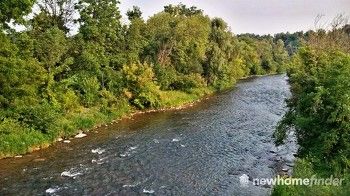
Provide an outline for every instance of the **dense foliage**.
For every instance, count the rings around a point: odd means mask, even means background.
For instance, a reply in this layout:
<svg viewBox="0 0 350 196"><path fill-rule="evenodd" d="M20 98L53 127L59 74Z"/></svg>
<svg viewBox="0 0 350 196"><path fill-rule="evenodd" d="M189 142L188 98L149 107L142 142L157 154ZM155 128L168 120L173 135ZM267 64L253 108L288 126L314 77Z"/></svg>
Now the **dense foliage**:
<svg viewBox="0 0 350 196"><path fill-rule="evenodd" d="M321 193L324 195L349 194L350 154L350 46L350 36L347 25L341 28L335 28L331 31L327 32L323 30L309 33L305 42L298 50L293 57L288 75L291 86L292 96L288 101L289 110L281 123L275 133L276 141L279 144L283 142L289 131L294 130L297 137L299 148L298 154L301 159L296 167L294 175L298 177L306 177L310 178L313 175L328 177L332 175L344 178L347 183L344 188L340 187L323 187L319 188L295 187L277 187L276 191L276 195L295 195L308 193L318 195Z"/></svg>
<svg viewBox="0 0 350 196"><path fill-rule="evenodd" d="M126 25L121 23L121 16L117 0L81 0L37 1L40 11L35 13L33 18L25 21L22 17L30 12L34 1L25 1L5 1L0 4L0 95L0 157L8 156L29 151L36 147L49 143L60 137L68 137L80 130L87 130L98 124L105 123L124 115L134 109L141 109L169 107L191 101L211 92L232 87L238 79L250 75L279 73L284 71L288 54L281 40L276 40L272 37L258 38L248 35L237 37L231 33L226 23L221 19L207 17L203 11L194 7L189 8L182 4L165 6L164 10L144 21L140 8L135 7L126 13L130 22ZM21 32L16 32L7 25L10 21L25 24L27 28ZM76 35L69 34L71 25L80 26Z"/></svg>

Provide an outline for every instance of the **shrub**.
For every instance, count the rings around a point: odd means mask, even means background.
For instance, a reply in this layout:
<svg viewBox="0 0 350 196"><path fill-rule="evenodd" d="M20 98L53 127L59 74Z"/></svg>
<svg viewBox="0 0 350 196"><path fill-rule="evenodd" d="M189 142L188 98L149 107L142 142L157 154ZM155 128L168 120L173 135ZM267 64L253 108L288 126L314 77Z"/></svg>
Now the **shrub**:
<svg viewBox="0 0 350 196"><path fill-rule="evenodd" d="M54 106L46 101L42 103L34 106L30 106L24 107L18 109L18 113L19 115L18 120L43 133L47 133L51 126L55 124L56 119L60 116L59 109Z"/></svg>
<svg viewBox="0 0 350 196"><path fill-rule="evenodd" d="M206 86L206 83L204 78L202 78L200 74L188 74L190 75L186 75L178 76L176 81L171 84L170 87L173 90L177 90L188 91L191 89L196 88L200 88Z"/></svg>

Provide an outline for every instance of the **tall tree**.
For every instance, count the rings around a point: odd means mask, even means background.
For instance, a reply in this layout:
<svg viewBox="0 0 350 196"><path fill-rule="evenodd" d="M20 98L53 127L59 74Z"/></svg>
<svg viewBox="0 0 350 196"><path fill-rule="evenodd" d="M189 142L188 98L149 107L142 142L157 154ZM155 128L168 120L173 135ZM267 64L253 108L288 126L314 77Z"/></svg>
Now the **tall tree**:
<svg viewBox="0 0 350 196"><path fill-rule="evenodd" d="M10 20L14 20L17 22L21 22L23 21L22 17L27 14L31 12L33 4L34 4L35 0L3 0L1 1L0 2L0 27L8 27L7 23L12 21Z"/></svg>
<svg viewBox="0 0 350 196"><path fill-rule="evenodd" d="M128 11L127 15L130 21L130 25L128 27L126 31L125 38L125 51L128 62L129 63L134 63L138 61L143 61L144 59L142 53L144 53L144 49L148 43L146 37L145 38L146 25L143 19L142 18L142 13L139 7L134 6L133 9Z"/></svg>
<svg viewBox="0 0 350 196"><path fill-rule="evenodd" d="M228 26L222 19L218 18L214 18L211 22L211 33L209 38L210 42L206 52L206 60L203 65L204 71L204 76L206 79L208 84L220 89L226 88L233 85L236 79L244 75L244 71L241 66L241 64L238 60L238 52L236 46L235 40L232 35L228 30Z"/></svg>
<svg viewBox="0 0 350 196"><path fill-rule="evenodd" d="M55 26L66 33L70 31L69 27L73 24L74 20L74 14L77 14L75 8L76 0L41 0L37 2L39 9L40 9L38 14L36 14L36 15L32 21L32 25L34 29L38 31L53 27Z"/></svg>
<svg viewBox="0 0 350 196"><path fill-rule="evenodd" d="M101 89L112 90L110 84L115 83L116 77L112 77L116 71L121 69L126 62L124 42L124 30L120 22L121 16L118 7L119 2L116 0L81 0L77 5L80 14L80 18L78 21L80 25L79 33L76 37L76 45L73 51L77 51L75 61L73 68L76 72L78 78L82 78L96 82L97 82ZM86 96L89 88L84 84L79 84L79 91ZM97 81L93 79L97 77ZM94 94L97 94L94 89Z"/></svg>

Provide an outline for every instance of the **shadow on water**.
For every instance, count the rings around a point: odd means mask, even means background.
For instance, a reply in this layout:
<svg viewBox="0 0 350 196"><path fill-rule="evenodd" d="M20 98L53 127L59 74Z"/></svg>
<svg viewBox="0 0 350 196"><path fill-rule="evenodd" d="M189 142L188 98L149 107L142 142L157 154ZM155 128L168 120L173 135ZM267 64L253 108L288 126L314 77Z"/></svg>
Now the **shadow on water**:
<svg viewBox="0 0 350 196"><path fill-rule="evenodd" d="M138 115L130 119L126 119L117 124L93 132L83 139L72 140L70 144L58 143L49 148L18 158L0 160L0 195L120 195L137 195L141 194L170 195L267 195L271 192L271 187L252 186L244 187L240 186L239 177L243 174L247 174L251 179L261 177L267 178L276 175L275 165L280 156L276 154L276 149L273 144L272 134L275 126L286 111L284 100L290 95L285 75L277 75L241 80L233 90L216 95L190 108L177 111L169 111ZM295 148L284 149L284 155L290 158Z"/></svg>

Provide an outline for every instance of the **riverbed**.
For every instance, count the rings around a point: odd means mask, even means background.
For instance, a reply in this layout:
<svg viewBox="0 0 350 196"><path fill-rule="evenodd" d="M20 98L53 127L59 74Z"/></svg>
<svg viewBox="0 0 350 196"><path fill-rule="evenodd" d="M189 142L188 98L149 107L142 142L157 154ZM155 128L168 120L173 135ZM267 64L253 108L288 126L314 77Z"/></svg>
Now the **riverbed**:
<svg viewBox="0 0 350 196"><path fill-rule="evenodd" d="M245 185L240 182L240 177L245 174L249 177L250 182L256 178L270 178L276 175L278 162L282 159L281 148L274 147L272 135L276 125L286 111L285 99L290 96L286 75L274 75L241 80L234 89L213 96L189 108L175 111L166 111L137 115L113 125L90 132L87 137L73 140L69 143L60 142L46 149L29 154L19 158L12 158L0 160L0 195L138 195L142 194L163 195L269 195L271 191L271 186L255 186L251 183ZM283 148L283 156L290 160L295 150L294 144Z"/></svg>

